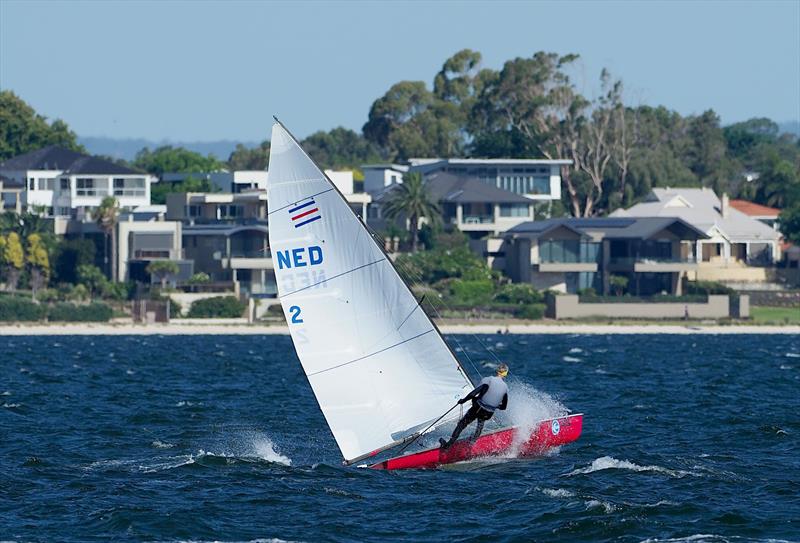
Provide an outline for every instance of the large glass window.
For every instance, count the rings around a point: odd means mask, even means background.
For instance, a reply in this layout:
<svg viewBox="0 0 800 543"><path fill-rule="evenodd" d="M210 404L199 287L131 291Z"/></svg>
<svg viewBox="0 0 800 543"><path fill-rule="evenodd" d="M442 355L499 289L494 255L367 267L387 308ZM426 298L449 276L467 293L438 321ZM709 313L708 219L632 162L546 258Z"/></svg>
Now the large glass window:
<svg viewBox="0 0 800 543"><path fill-rule="evenodd" d="M600 244L592 242L576 240L539 240L540 260L543 263L594 263L598 261Z"/></svg>
<svg viewBox="0 0 800 543"><path fill-rule="evenodd" d="M501 217L529 217L529 205L522 203L514 203L512 204L500 204L499 212Z"/></svg>
<svg viewBox="0 0 800 543"><path fill-rule="evenodd" d="M146 194L146 184L144 178L114 178L113 182L114 188L114 195L121 196L144 197Z"/></svg>

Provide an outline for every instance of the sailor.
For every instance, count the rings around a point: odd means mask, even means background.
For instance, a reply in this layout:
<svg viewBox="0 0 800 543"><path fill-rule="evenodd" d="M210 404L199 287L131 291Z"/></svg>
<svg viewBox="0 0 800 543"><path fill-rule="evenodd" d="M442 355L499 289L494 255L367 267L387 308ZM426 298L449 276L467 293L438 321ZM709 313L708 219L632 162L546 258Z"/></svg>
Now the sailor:
<svg viewBox="0 0 800 543"><path fill-rule="evenodd" d="M475 432L471 439L476 440L480 435L483 429L484 423L492 417L496 409L505 410L508 402L508 388L503 379L507 376L509 370L507 364L501 363L497 369L496 376L484 378L477 387L466 396L458 401L460 405L472 399L472 406L458 423L449 440L443 438L439 440L442 448L447 449L455 442L462 431L472 422L477 419L477 423Z"/></svg>

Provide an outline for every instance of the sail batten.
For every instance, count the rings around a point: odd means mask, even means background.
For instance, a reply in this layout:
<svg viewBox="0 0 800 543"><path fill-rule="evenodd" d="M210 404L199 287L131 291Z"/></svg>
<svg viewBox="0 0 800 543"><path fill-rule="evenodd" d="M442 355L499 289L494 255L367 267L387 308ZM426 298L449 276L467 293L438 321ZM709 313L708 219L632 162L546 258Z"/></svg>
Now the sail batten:
<svg viewBox="0 0 800 543"><path fill-rule="evenodd" d="M435 327L399 275L394 266L338 190L279 122L273 126L269 170L269 236L280 298L297 354L335 439L345 459L351 460L382 449L407 438L420 424L437 418L471 387L469 379ZM334 362L345 353L349 354L343 363Z"/></svg>

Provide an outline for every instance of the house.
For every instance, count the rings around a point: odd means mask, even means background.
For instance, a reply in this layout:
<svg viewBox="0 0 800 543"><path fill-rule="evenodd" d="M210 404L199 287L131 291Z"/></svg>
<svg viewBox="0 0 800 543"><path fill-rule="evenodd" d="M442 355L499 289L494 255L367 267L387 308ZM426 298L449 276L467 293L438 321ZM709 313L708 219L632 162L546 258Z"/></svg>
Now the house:
<svg viewBox="0 0 800 543"><path fill-rule="evenodd" d="M193 261L183 258L182 241L182 224L178 221L165 220L166 206L142 206L129 212L122 213L117 224L117 281L129 281L156 282L156 278L150 276L147 271L147 266L152 262L160 260L170 260L178 265L179 273L169 279L173 281L186 281L193 273Z"/></svg>
<svg viewBox="0 0 800 543"><path fill-rule="evenodd" d="M726 194L721 199L709 188L655 188L643 202L625 210L620 209L611 214L612 217L674 217L679 218L706 234L706 238L697 241L698 264L697 280L763 281L767 278L764 270L749 267L770 265L780 260L779 233L771 227L731 206Z"/></svg>
<svg viewBox="0 0 800 543"><path fill-rule="evenodd" d="M416 171L426 177L438 173L448 173L461 178L475 179L482 183L538 201L550 201L561 199L561 168L570 164L571 160L527 159L512 159L508 158L496 159L462 158L439 159L441 158L419 159L412 158L407 165L385 164L366 165L362 167L365 177L364 183L365 191L374 195L381 192L394 183L402 182L403 174Z"/></svg>
<svg viewBox="0 0 800 543"><path fill-rule="evenodd" d="M516 282L530 283L537 289L547 289L565 293L576 293L580 290L591 288L599 293L610 294L611 276L623 276L628 280L627 292L638 295L649 295L661 293L681 294L683 280L697 268L697 242L707 238L705 233L679 218L663 217L641 218L562 218L526 222L511 229L503 236L503 252L506 273Z"/></svg>
<svg viewBox="0 0 800 543"><path fill-rule="evenodd" d="M204 180L209 181L212 187L221 192L237 193L255 190L266 190L268 179L268 172L264 170L239 170L231 172L227 171L203 172L166 172L161 175L158 182L175 185L189 179Z"/></svg>
<svg viewBox="0 0 800 543"><path fill-rule="evenodd" d="M525 197L484 183L474 178L468 178L444 172L437 172L426 177L425 185L430 199L438 204L441 210L444 225L458 229L474 240L501 233L519 224L533 219L533 201ZM383 219L379 205L391 197L395 186L391 187L375 198L378 209L370 224L377 224L379 219Z"/></svg>
<svg viewBox="0 0 800 543"><path fill-rule="evenodd" d="M182 247L185 258L194 262L194 271L207 273L214 282L232 282L245 294L272 296L277 292L271 255L269 251L267 209L267 196L265 190L240 193L177 193L168 195L166 219L181 222Z"/></svg>
<svg viewBox="0 0 800 543"><path fill-rule="evenodd" d="M133 207L150 204L150 185L153 180L152 176L102 158L87 155L58 146L49 146L44 148L11 158L0 165L0 173L13 182L23 184L25 188L22 205L26 210L42 209L45 216L69 219L87 219L91 209L99 206L103 198L110 196L117 198L121 207Z"/></svg>

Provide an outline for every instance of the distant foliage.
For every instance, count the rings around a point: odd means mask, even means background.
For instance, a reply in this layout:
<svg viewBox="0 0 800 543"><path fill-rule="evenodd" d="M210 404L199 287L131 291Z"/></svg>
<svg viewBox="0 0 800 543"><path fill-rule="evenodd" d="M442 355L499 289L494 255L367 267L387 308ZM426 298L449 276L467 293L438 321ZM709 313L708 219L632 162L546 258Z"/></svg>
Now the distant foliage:
<svg viewBox="0 0 800 543"><path fill-rule="evenodd" d="M540 303L531 304L525 305L518 310L514 315L518 318L528 320L538 320L543 318L545 314L546 305Z"/></svg>
<svg viewBox="0 0 800 543"><path fill-rule="evenodd" d="M188 314L188 318L237 318L242 317L247 305L233 296L226 296L224 297L214 297L196 301L192 304Z"/></svg>
<svg viewBox="0 0 800 543"><path fill-rule="evenodd" d="M44 319L46 312L46 306L37 304L29 299L16 296L4 296L0 298L0 321L5 322L29 322L38 321Z"/></svg>
<svg viewBox="0 0 800 543"><path fill-rule="evenodd" d="M0 162L19 155L51 145L59 145L77 151L85 152L84 148L78 144L76 134L70 130L67 124L60 120L48 122L46 118L38 113L28 104L11 91L3 89L0 93Z"/></svg>
<svg viewBox="0 0 800 543"><path fill-rule="evenodd" d="M198 153L179 147L163 146L151 151L147 147L138 152L132 164L136 168L155 175L160 175L166 172L185 173L194 173L219 171L226 165L211 155L204 156Z"/></svg>
<svg viewBox="0 0 800 543"><path fill-rule="evenodd" d="M452 249L436 249L429 251L423 251L413 254L403 254L397 258L396 263L402 275L410 283L421 282L433 284L444 279L453 278L476 279L488 279L492 277L492 273L484 261L478 257L466 247L460 247Z"/></svg>
<svg viewBox="0 0 800 543"><path fill-rule="evenodd" d="M494 284L492 280L488 279L468 280L457 279L449 283L450 289L450 301L453 305L462 306L483 306L491 303L494 292Z"/></svg>
<svg viewBox="0 0 800 543"><path fill-rule="evenodd" d="M113 314L112 308L104 303L96 302L86 305L78 305L70 303L58 303L51 307L47 313L48 321L53 322L107 322L112 318Z"/></svg>
<svg viewBox="0 0 800 543"><path fill-rule="evenodd" d="M379 162L382 158L378 147L354 131L339 126L327 132L319 131L312 134L302 141L303 148L322 168L337 169L356 169L367 163Z"/></svg>
<svg viewBox="0 0 800 543"><path fill-rule="evenodd" d="M236 148L230 155L227 162L228 167L231 171L242 170L263 170L267 169L269 159L270 145L270 141L265 141L255 148L248 148L241 144L237 144Z"/></svg>

